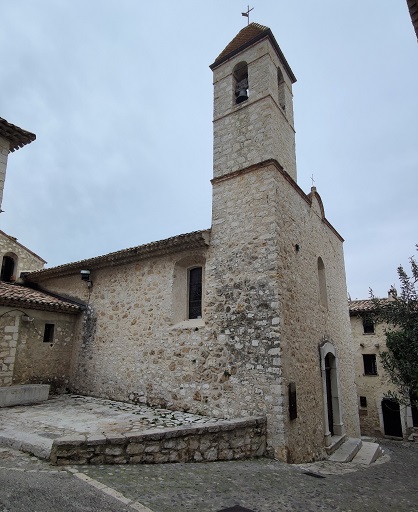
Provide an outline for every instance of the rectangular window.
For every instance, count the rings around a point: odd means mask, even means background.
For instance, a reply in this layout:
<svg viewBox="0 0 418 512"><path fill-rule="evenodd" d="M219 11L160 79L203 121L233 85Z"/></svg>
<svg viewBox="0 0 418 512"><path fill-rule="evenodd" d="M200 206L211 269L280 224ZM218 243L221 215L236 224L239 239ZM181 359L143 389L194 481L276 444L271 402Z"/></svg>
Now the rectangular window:
<svg viewBox="0 0 418 512"><path fill-rule="evenodd" d="M193 319L202 318L202 267L197 267L189 270L189 283L188 313L188 318Z"/></svg>
<svg viewBox="0 0 418 512"><path fill-rule="evenodd" d="M369 317L363 317L363 330L364 334L374 334L375 332L375 326L373 320Z"/></svg>
<svg viewBox="0 0 418 512"><path fill-rule="evenodd" d="M363 354L364 372L365 375L377 375L377 370L376 355L374 354Z"/></svg>
<svg viewBox="0 0 418 512"><path fill-rule="evenodd" d="M52 324L46 323L45 326L44 331L43 342L46 343L53 343L54 339L54 324Z"/></svg>
<svg viewBox="0 0 418 512"><path fill-rule="evenodd" d="M360 406L364 408L368 407L367 406L367 398L364 396L360 396Z"/></svg>

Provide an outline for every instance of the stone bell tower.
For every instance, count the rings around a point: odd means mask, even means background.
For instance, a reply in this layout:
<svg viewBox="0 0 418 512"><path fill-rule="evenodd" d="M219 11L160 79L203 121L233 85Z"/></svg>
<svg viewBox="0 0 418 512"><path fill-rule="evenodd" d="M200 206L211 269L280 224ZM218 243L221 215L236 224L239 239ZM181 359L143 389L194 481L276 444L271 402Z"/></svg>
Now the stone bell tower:
<svg viewBox="0 0 418 512"><path fill-rule="evenodd" d="M292 86L296 79L270 29L256 23L252 23L240 31L210 66L214 75L214 179L272 158L296 181L295 137L293 111Z"/></svg>
<svg viewBox="0 0 418 512"><path fill-rule="evenodd" d="M333 435L358 435L358 420L351 353L347 341L351 337L348 318L342 238L326 219L322 203L315 189L307 196L296 183L295 135L293 114L292 85L296 80L270 29L253 22L238 33L211 66L214 78L214 166L211 240L205 267L205 319L211 327L210 341L211 363L217 368L224 363L223 372L216 384L218 395L210 404L214 413L230 417L260 414L267 417L267 451L279 459L295 462L324 457L324 447L333 443ZM329 387L325 378L326 361L335 361L334 385ZM344 385L339 387L340 368L344 369Z"/></svg>

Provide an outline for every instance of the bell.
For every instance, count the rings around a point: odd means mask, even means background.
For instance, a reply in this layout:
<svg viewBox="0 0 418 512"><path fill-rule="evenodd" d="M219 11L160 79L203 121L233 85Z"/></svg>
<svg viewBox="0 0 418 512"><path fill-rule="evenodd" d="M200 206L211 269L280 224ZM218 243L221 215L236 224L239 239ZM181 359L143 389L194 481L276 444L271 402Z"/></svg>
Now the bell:
<svg viewBox="0 0 418 512"><path fill-rule="evenodd" d="M247 89L240 89L236 95L236 103L238 104L248 99Z"/></svg>

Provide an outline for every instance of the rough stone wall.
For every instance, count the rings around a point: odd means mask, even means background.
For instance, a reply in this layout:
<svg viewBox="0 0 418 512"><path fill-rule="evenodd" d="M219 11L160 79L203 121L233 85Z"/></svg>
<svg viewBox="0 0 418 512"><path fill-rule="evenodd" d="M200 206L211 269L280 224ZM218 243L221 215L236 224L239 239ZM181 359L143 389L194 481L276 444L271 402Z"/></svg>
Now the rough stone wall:
<svg viewBox="0 0 418 512"><path fill-rule="evenodd" d="M8 141L2 137L0 137L0 207L1 209L4 188L6 173L7 163L9 151L10 146Z"/></svg>
<svg viewBox="0 0 418 512"><path fill-rule="evenodd" d="M130 432L125 434L95 435L87 436L83 435L63 437L54 441L50 457L51 462L58 465L81 464L126 464L184 462L204 462L226 460L235 460L263 456L265 451L266 443L266 425L265 418L251 418L232 421L222 421L218 423L196 426L184 426L163 430L152 429L140 432Z"/></svg>
<svg viewBox="0 0 418 512"><path fill-rule="evenodd" d="M223 346L228 358L228 387L229 393L222 398L222 402L230 415L262 414L268 417L268 438L269 452L273 455L273 449L284 445L282 380L280 335L281 325L279 298L277 250L279 235L277 227L277 203L273 200L277 170L267 166L261 170L215 183L213 189L213 215L211 241L206 270L206 310L216 332L219 349Z"/></svg>
<svg viewBox="0 0 418 512"><path fill-rule="evenodd" d="M214 178L269 159L276 159L289 175L296 181L295 133L293 123L292 86L291 81L269 42L265 40L241 53L214 70ZM248 63L249 99L240 104L235 104L233 70L235 65L243 61ZM279 96L278 67L282 72L285 81Z"/></svg>
<svg viewBox="0 0 418 512"><path fill-rule="evenodd" d="M74 327L76 319L73 315L60 314L35 310L20 310L2 307L1 312L0 324L2 335L1 339L0 366L0 385L36 383L50 383L52 390L64 390L68 384L74 332ZM43 343L43 336L45 323L55 324L53 343ZM22 320L22 316L28 316L32 320L26 321Z"/></svg>
<svg viewBox="0 0 418 512"><path fill-rule="evenodd" d="M7 255L12 256L15 261L14 278L15 280L19 277L21 272L26 272L39 270L43 268L45 263L41 258L6 234L0 232L0 261L3 261L3 256Z"/></svg>
<svg viewBox="0 0 418 512"><path fill-rule="evenodd" d="M281 316L282 324L281 348L285 404L288 409L288 383L294 382L296 387L298 418L291 421L286 414L284 428L287 435L287 459L292 462L317 458L323 454L325 426L324 415L323 383L320 368L319 346L326 340L335 346L339 374L342 412L342 418L347 432L350 436L359 437L359 428L355 397L354 373L343 254L342 242L323 219L322 207L315 193L310 206L300 195L294 187L286 185L281 175L276 191L280 212L278 219L280 236L278 254L280 259L279 281L281 290L282 306ZM318 257L322 258L325 267L327 300L327 305L323 306L320 300L318 270Z"/></svg>
<svg viewBox="0 0 418 512"><path fill-rule="evenodd" d="M18 338L19 324L19 317L20 313L13 311L7 314L8 308L1 307L0 310L0 386L10 386L12 383Z"/></svg>

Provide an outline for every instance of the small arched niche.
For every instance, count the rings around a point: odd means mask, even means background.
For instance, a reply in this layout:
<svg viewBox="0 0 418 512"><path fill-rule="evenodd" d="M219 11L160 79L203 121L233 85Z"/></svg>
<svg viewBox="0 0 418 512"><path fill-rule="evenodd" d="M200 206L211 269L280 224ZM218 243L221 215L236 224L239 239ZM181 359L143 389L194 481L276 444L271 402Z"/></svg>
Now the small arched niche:
<svg viewBox="0 0 418 512"><path fill-rule="evenodd" d="M326 276L324 263L321 257L318 257L317 264L318 277L319 295L319 301L320 305L326 308L328 307L327 289L326 280Z"/></svg>
<svg viewBox="0 0 418 512"><path fill-rule="evenodd" d="M6 282L10 282L15 281L16 277L17 263L17 256L12 253L8 253L3 256L2 263L0 280Z"/></svg>
<svg viewBox="0 0 418 512"><path fill-rule="evenodd" d="M234 100L235 104L239 104L247 100L249 96L248 95L248 66L246 62L242 61L237 64L234 68L233 72L234 84Z"/></svg>
<svg viewBox="0 0 418 512"><path fill-rule="evenodd" d="M285 81L283 75L283 74L280 68L278 68L277 71L278 94L278 101L280 106L285 113L286 111L286 103L285 86L286 88Z"/></svg>

